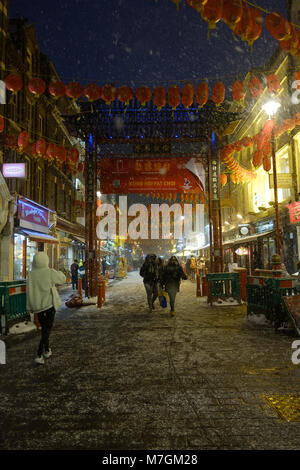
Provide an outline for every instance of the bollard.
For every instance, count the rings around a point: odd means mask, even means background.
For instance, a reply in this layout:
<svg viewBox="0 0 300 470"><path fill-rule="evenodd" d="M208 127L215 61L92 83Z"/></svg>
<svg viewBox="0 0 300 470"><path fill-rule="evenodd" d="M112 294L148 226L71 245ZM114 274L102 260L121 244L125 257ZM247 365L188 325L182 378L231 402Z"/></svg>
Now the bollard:
<svg viewBox="0 0 300 470"><path fill-rule="evenodd" d="M206 276L203 276L202 279L202 296L209 296L209 287L208 282Z"/></svg>
<svg viewBox="0 0 300 470"><path fill-rule="evenodd" d="M81 297L82 295L82 279L79 279L78 282L78 293Z"/></svg>
<svg viewBox="0 0 300 470"><path fill-rule="evenodd" d="M106 286L105 281L102 281L102 300L104 304L106 300Z"/></svg>
<svg viewBox="0 0 300 470"><path fill-rule="evenodd" d="M102 282L98 283L98 300L97 307L100 308L102 307L102 288L101 283Z"/></svg>
<svg viewBox="0 0 300 470"><path fill-rule="evenodd" d="M197 274L197 280L196 295L197 297L201 296L201 281L200 276L201 275Z"/></svg>

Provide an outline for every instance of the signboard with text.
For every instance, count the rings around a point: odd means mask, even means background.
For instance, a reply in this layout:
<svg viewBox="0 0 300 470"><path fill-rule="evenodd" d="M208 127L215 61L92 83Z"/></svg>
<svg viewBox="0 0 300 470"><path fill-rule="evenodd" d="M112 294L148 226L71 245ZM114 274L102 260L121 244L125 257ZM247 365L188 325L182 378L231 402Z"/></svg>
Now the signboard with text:
<svg viewBox="0 0 300 470"><path fill-rule="evenodd" d="M288 173L281 173L277 174L277 187L280 188L291 188L292 186L292 175ZM269 185L270 189L273 189L274 187L274 183L273 174L269 174Z"/></svg>
<svg viewBox="0 0 300 470"><path fill-rule="evenodd" d="M185 157L163 158L116 158L102 157L99 166L101 173L100 185L102 194L123 194L136 193L159 192L168 192L177 193L181 192L194 193L204 192L204 170L202 162L194 158Z"/></svg>
<svg viewBox="0 0 300 470"><path fill-rule="evenodd" d="M3 163L2 169L2 173L4 178L26 178L26 164L24 163Z"/></svg>
<svg viewBox="0 0 300 470"><path fill-rule="evenodd" d="M291 224L298 223L300 223L300 201L297 201L293 203L286 206L289 208L290 220Z"/></svg>
<svg viewBox="0 0 300 470"><path fill-rule="evenodd" d="M20 198L18 201L18 218L20 221L20 226L29 228L31 224L39 225L48 231L49 221L49 212L47 209L40 206L29 200Z"/></svg>

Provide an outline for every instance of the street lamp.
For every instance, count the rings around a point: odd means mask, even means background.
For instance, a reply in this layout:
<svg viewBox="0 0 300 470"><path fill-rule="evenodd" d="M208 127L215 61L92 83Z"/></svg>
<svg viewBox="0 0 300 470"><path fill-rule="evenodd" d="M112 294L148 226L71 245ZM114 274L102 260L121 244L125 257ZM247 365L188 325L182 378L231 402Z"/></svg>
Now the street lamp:
<svg viewBox="0 0 300 470"><path fill-rule="evenodd" d="M279 209L278 205L277 182L277 174L276 163L275 146L274 125L271 132L272 155L273 175L274 199L275 203L274 204L275 213L276 229L276 241L277 253L281 258L281 239L280 228ZM272 99L263 105L263 109L268 115L270 120L276 113L281 105L279 101Z"/></svg>

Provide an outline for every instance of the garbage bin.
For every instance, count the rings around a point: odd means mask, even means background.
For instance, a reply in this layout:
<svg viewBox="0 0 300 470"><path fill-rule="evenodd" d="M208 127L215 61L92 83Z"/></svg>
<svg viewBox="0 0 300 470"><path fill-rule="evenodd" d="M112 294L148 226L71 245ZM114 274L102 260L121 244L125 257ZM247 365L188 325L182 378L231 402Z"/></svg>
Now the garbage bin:
<svg viewBox="0 0 300 470"><path fill-rule="evenodd" d="M19 281L14 281L0 282L0 297L1 301L0 304L1 326L1 330L2 334L7 334L8 330L8 322L12 320L20 319L30 315L26 308L26 280L21 280Z"/></svg>

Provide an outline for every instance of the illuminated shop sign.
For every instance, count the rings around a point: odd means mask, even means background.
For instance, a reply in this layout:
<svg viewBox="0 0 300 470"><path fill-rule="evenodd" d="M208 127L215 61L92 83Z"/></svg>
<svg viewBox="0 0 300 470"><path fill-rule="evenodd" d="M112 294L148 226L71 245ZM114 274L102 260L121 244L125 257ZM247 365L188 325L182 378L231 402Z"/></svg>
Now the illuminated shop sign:
<svg viewBox="0 0 300 470"><path fill-rule="evenodd" d="M293 203L286 206L289 208L290 220L291 224L296 223L300 223L300 201L297 201Z"/></svg>
<svg viewBox="0 0 300 470"><path fill-rule="evenodd" d="M18 204L18 218L23 222L36 224L48 228L49 222L49 211L45 208L44 208L26 200L19 199ZM24 225L23 223L19 225Z"/></svg>
<svg viewBox="0 0 300 470"><path fill-rule="evenodd" d="M8 178L26 178L26 164L24 163L3 163L2 171L3 177Z"/></svg>
<svg viewBox="0 0 300 470"><path fill-rule="evenodd" d="M235 252L236 254L240 256L247 255L248 255L249 251L247 248L242 247L238 248Z"/></svg>

